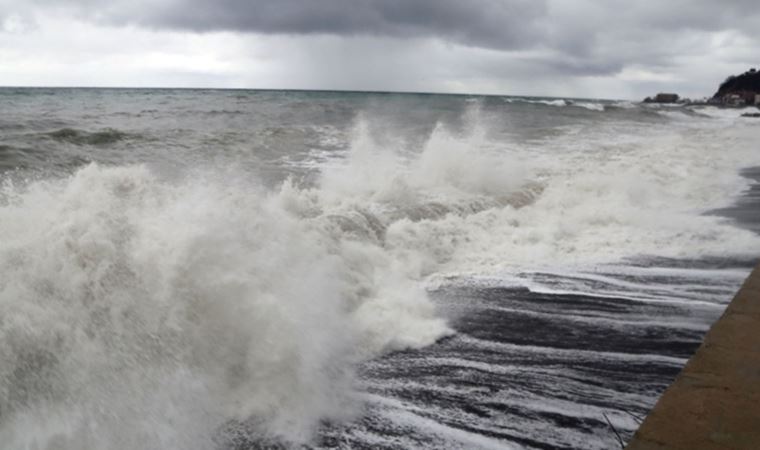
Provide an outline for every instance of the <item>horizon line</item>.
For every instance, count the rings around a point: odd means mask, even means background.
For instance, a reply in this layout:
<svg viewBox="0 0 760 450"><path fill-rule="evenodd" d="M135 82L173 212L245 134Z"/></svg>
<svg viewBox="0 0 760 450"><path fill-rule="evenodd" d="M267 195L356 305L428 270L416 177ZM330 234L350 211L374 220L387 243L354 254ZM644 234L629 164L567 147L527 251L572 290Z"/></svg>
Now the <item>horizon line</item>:
<svg viewBox="0 0 760 450"><path fill-rule="evenodd" d="M0 85L0 89L70 89L137 90L203 90L281 92L314 92L360 94L379 94L429 95L455 96L466 97L500 97L523 98L545 98L579 100L624 101L636 101L628 98L622 98L616 99L610 98L561 96L541 95L478 93L454 92L376 90L348 89L332 89L328 88L320 89L296 88L259 88L237 87L201 87L179 86L72 86L68 85L54 86Z"/></svg>

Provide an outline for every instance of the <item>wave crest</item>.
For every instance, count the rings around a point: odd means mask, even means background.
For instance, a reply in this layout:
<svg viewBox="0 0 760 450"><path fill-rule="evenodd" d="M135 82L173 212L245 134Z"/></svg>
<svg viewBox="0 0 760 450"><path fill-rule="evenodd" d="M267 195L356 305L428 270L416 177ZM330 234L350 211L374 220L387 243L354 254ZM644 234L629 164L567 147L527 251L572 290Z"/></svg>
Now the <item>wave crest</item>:
<svg viewBox="0 0 760 450"><path fill-rule="evenodd" d="M14 237L0 246L0 267L6 275L0 282L0 389L25 394L0 396L4 418L0 438L20 445L32 436L37 440L56 430L67 435L72 449L106 447L113 442L125 442L124 448L144 448L155 444L143 420L164 422L172 434L162 437L174 448L210 448L209 438L230 418L257 422L260 436L294 442L307 441L320 420L342 418L351 410L352 370L355 362L378 351L428 344L449 331L422 290L373 243L346 237L288 212L281 193L268 193L243 181L219 180L210 175L179 183L168 183L141 166L108 168L92 164L65 180L37 182L23 188L5 188L0 235Z"/></svg>

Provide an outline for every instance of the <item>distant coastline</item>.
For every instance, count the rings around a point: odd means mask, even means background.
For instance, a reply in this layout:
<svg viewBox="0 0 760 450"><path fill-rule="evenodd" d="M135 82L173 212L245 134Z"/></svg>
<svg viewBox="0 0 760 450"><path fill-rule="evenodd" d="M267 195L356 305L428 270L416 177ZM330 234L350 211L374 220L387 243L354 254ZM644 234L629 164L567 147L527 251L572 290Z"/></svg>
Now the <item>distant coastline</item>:
<svg viewBox="0 0 760 450"><path fill-rule="evenodd" d="M749 106L756 106L760 107L760 72L753 68L744 73L739 75L731 75L721 84L716 92L713 96L697 100L682 98L677 93L659 93L652 97L648 97L643 100L644 103L675 104L681 104L685 106L714 106L730 108L741 108ZM760 113L751 113L747 116L760 117Z"/></svg>

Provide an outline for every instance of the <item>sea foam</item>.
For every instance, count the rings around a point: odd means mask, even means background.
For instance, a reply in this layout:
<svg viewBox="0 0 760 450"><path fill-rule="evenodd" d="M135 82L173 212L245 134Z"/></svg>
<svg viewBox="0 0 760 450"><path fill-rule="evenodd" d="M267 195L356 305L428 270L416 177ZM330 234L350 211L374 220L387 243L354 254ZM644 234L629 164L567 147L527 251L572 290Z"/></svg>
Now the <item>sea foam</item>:
<svg viewBox="0 0 760 450"><path fill-rule="evenodd" d="M439 126L415 154L376 144L367 122L358 122L348 157L325 164L316 184L290 179L271 190L245 175L213 168L190 168L180 177L168 177L145 165L111 166L89 164L67 177L4 184L0 199L0 439L11 448L214 448L242 436L255 442L309 443L321 422L350 420L361 412L353 372L360 362L393 350L424 347L453 332L428 297L425 282L434 275L502 273L510 267L591 264L647 254L681 258L760 251L760 238L719 217L702 215L708 209L723 206L747 186L736 169L757 160L752 133L738 126L726 141L709 140L709 128L704 135L641 134L636 142L617 142L608 149L588 147L589 142L614 142L613 135L541 142L540 147L506 148L491 141L483 129L461 136Z"/></svg>
<svg viewBox="0 0 760 450"><path fill-rule="evenodd" d="M293 215L287 185L279 192L267 192L241 180L219 180L208 174L177 182L164 181L144 166L104 167L92 164L63 180L34 182L22 188L6 187L0 212L0 268L4 276L0 282L0 408L3 418L0 440L18 449L35 443L66 448L207 448L225 423L234 420L256 423L257 438L301 442L308 441L319 421L342 419L356 411L351 395L354 363L382 351L427 345L450 331L420 288L376 243L342 236L329 219Z"/></svg>

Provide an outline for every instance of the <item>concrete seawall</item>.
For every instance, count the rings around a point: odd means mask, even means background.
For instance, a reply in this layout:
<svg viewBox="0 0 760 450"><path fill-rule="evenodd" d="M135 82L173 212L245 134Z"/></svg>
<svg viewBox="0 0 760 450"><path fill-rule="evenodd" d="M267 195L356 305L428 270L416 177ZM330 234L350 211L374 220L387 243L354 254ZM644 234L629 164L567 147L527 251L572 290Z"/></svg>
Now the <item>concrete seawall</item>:
<svg viewBox="0 0 760 450"><path fill-rule="evenodd" d="M635 434L626 448L630 450L663 450L668 449L689 450L760 449L760 265L752 272L718 321L714 323L697 351L691 358L673 383L665 392Z"/></svg>

